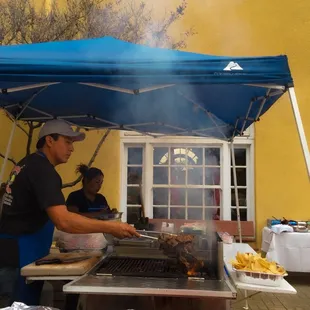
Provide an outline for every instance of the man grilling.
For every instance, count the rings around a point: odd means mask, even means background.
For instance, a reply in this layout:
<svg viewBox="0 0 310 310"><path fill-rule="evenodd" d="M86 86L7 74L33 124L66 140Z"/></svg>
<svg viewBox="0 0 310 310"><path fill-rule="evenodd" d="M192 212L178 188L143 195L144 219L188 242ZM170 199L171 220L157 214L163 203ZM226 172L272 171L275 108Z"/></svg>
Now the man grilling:
<svg viewBox="0 0 310 310"><path fill-rule="evenodd" d="M0 294L7 293L10 298L8 305L14 301L19 301L29 305L38 305L43 284L38 281L31 284L26 284L25 279L20 276L20 269L32 262L47 255L51 246L54 227L64 232L81 234L96 233L108 233L120 238L139 236L135 229L126 223L98 221L68 211L62 191L62 180L54 168L58 165L67 162L74 150L73 143L84 140L86 134L73 131L71 127L65 122L60 120L53 120L46 123L41 129L37 146L37 151L21 160L13 170L5 187L5 192L2 198L0 226Z"/></svg>

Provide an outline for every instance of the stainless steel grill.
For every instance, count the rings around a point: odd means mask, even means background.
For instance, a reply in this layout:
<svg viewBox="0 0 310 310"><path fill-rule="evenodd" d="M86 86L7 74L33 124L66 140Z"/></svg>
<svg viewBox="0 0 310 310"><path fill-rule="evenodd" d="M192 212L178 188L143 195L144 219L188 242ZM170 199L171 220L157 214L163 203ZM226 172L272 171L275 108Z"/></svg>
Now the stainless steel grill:
<svg viewBox="0 0 310 310"><path fill-rule="evenodd" d="M130 276L139 277L149 277L172 278L190 278L187 274L186 268L182 265L173 260L167 259L145 258L121 257L114 257L112 256L103 261L102 265L99 268L96 273L96 275ZM216 273L206 266L205 265L202 272L198 272L191 277L201 277L205 279L216 279Z"/></svg>

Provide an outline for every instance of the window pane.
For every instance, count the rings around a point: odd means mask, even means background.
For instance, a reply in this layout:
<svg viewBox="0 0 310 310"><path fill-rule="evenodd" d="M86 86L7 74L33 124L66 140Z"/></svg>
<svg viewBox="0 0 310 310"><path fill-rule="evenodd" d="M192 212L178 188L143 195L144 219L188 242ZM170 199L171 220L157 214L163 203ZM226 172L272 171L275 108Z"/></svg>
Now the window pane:
<svg viewBox="0 0 310 310"><path fill-rule="evenodd" d="M128 148L128 164L133 165L141 165L143 161L143 148L139 147L140 148Z"/></svg>
<svg viewBox="0 0 310 310"><path fill-rule="evenodd" d="M135 204L140 205L140 188L138 187L127 187L127 204Z"/></svg>
<svg viewBox="0 0 310 310"><path fill-rule="evenodd" d="M185 180L186 172L185 167L179 166L181 167L175 167L171 168L171 180L170 184L185 184Z"/></svg>
<svg viewBox="0 0 310 310"><path fill-rule="evenodd" d="M247 221L247 209L239 209L240 211L240 217L241 221ZM234 208L232 208L231 211L231 220L233 221L237 221L237 210Z"/></svg>
<svg viewBox="0 0 310 310"><path fill-rule="evenodd" d="M153 170L153 184L168 184L168 167L154 167Z"/></svg>
<svg viewBox="0 0 310 310"><path fill-rule="evenodd" d="M127 184L140 184L142 177L142 167L128 167L127 172Z"/></svg>
<svg viewBox="0 0 310 310"><path fill-rule="evenodd" d="M158 219L168 219L168 208L166 207L153 207L153 218Z"/></svg>
<svg viewBox="0 0 310 310"><path fill-rule="evenodd" d="M189 208L187 209L188 215L188 219L191 220L200 220L204 219L202 217L202 208Z"/></svg>
<svg viewBox="0 0 310 310"><path fill-rule="evenodd" d="M236 168L237 185L240 186L245 186L247 185L246 174L246 168ZM231 168L231 184L233 187L234 183L233 172L233 168Z"/></svg>
<svg viewBox="0 0 310 310"><path fill-rule="evenodd" d="M183 188L170 188L170 205L185 205L185 189Z"/></svg>
<svg viewBox="0 0 310 310"><path fill-rule="evenodd" d="M205 220L220 220L220 208L205 208Z"/></svg>
<svg viewBox="0 0 310 310"><path fill-rule="evenodd" d="M141 208L139 207L127 207L127 221L129 224L133 224L137 222L140 217L140 212Z"/></svg>
<svg viewBox="0 0 310 310"><path fill-rule="evenodd" d="M187 161L188 165L202 165L203 163L202 159L203 153L203 149L201 148L192 148L187 150Z"/></svg>
<svg viewBox="0 0 310 310"><path fill-rule="evenodd" d="M220 168L212 168L208 167L210 168L205 168L205 185L220 185Z"/></svg>
<svg viewBox="0 0 310 310"><path fill-rule="evenodd" d="M246 191L246 189L240 189L239 187L238 191L239 205L240 206L247 206ZM235 191L234 189L231 189L231 206L236 206Z"/></svg>
<svg viewBox="0 0 310 310"><path fill-rule="evenodd" d="M168 148L162 147L155 147L154 150L153 154L154 154L153 160L153 164L156 165L160 165L160 164L164 165L168 165L169 163L169 157Z"/></svg>
<svg viewBox="0 0 310 310"><path fill-rule="evenodd" d="M187 149L185 148L180 147L176 147L174 148L170 148L170 164L173 165L186 165L187 157Z"/></svg>
<svg viewBox="0 0 310 310"><path fill-rule="evenodd" d="M203 183L203 168L195 168L189 167L188 170L188 179L187 184L194 185L202 185Z"/></svg>
<svg viewBox="0 0 310 310"><path fill-rule="evenodd" d="M183 207L179 207L181 208L170 208L170 219L185 219L185 208Z"/></svg>
<svg viewBox="0 0 310 310"><path fill-rule="evenodd" d="M220 148L205 148L205 165L218 166L220 166Z"/></svg>
<svg viewBox="0 0 310 310"><path fill-rule="evenodd" d="M219 189L205 189L205 206L220 206L221 204L221 190Z"/></svg>
<svg viewBox="0 0 310 310"><path fill-rule="evenodd" d="M235 148L234 150L235 156L235 160L236 166L246 166L246 149L242 148ZM231 164L232 166L232 161Z"/></svg>
<svg viewBox="0 0 310 310"><path fill-rule="evenodd" d="M168 188L153 188L153 204L156 205L168 205Z"/></svg>
<svg viewBox="0 0 310 310"><path fill-rule="evenodd" d="M203 189L187 189L187 194L188 204L186 205L191 206L202 206L203 204L203 199L202 201L203 195Z"/></svg>

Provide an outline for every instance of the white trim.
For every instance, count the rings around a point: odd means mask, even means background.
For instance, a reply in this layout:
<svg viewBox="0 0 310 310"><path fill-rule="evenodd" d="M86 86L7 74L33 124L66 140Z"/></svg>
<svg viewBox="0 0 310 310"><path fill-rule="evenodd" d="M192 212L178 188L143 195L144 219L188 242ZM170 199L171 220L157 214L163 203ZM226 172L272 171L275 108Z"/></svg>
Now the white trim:
<svg viewBox="0 0 310 310"><path fill-rule="evenodd" d="M153 176L153 158L152 149L154 146L159 147L164 147L185 145L195 147L221 147L221 181L220 188L222 189L221 202L221 220L231 220L231 180L230 176L231 162L229 143L222 140L214 139L209 139L197 137L160 137L156 138L135 133L130 136L126 136L126 132L120 132L121 170L121 209L124 214L124 219L127 219L127 189L127 147L144 147L143 158L144 188L143 188L146 216L153 218L153 187L157 187L152 184ZM248 220L254 221L255 217L254 179L254 129L252 126L248 132L249 136L236 138L234 145L235 148L246 148L247 160L246 166L247 172L247 208ZM161 185L160 187L165 187Z"/></svg>
<svg viewBox="0 0 310 310"><path fill-rule="evenodd" d="M222 183L222 192L221 199L222 197L221 208L221 219L224 220L230 220L231 218L231 189L230 191L231 185L230 173L231 161L230 152L228 143L224 143L223 145L222 152L222 179L221 177ZM226 172L229 171L229 173Z"/></svg>
<svg viewBox="0 0 310 310"><path fill-rule="evenodd" d="M147 217L152 218L153 218L153 189L152 185L153 175L153 158L152 154L153 154L152 150L153 146L152 144L145 144L145 146L143 154L144 155L143 160L143 174L144 186L143 190L144 194L145 212Z"/></svg>
<svg viewBox="0 0 310 310"><path fill-rule="evenodd" d="M310 156L308 144L303 126L303 125L300 113L296 96L294 87L290 87L288 90L291 104L293 111L298 132L302 148L305 161L308 174L308 175L310 179Z"/></svg>
<svg viewBox="0 0 310 310"><path fill-rule="evenodd" d="M121 196L120 203L120 211L124 213L123 214L122 220L126 222L127 218L127 190L126 186L127 180L126 182L127 172L127 155L128 153L125 144L121 143L120 148L120 198ZM125 199L122 198L126 197L125 198Z"/></svg>
<svg viewBox="0 0 310 310"><path fill-rule="evenodd" d="M248 220L254 221L255 215L255 193L254 188L255 190L254 181L255 181L254 174L255 167L254 166L255 161L254 160L254 143L248 146L247 155L247 172L246 176L247 180L247 184L251 184L251 186L247 186L247 198L248 216L247 214Z"/></svg>

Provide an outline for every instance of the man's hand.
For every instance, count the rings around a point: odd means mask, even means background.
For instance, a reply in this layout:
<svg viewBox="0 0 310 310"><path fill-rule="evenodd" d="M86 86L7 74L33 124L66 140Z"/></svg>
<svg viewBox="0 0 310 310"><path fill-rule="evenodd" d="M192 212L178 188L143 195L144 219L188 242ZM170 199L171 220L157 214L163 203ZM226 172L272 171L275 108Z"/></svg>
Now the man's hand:
<svg viewBox="0 0 310 310"><path fill-rule="evenodd" d="M137 233L136 229L127 223L115 222L109 221L111 222L106 222L109 226L109 233L113 235L115 237L121 239L125 238L140 237L139 233Z"/></svg>

